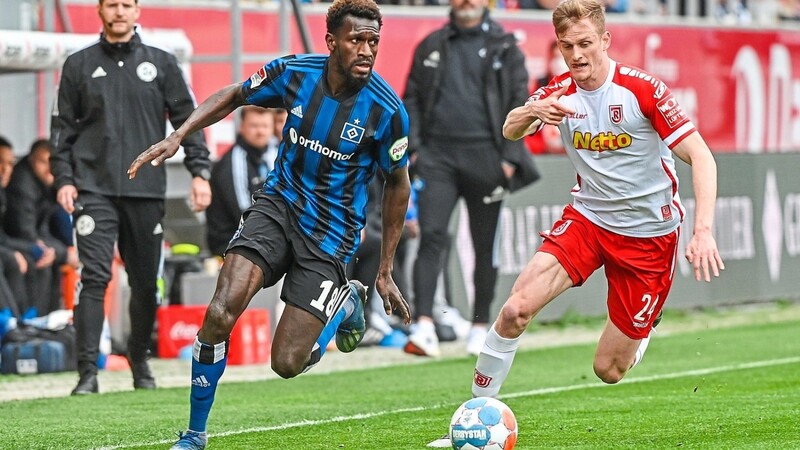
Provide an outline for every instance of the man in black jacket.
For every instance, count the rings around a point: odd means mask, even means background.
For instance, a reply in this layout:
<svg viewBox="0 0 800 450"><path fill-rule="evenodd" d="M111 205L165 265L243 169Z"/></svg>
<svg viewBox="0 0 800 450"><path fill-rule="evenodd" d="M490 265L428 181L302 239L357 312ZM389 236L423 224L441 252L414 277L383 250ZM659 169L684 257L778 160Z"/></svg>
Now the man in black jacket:
<svg viewBox="0 0 800 450"><path fill-rule="evenodd" d="M212 168L210 184L212 192L212 201L206 212L206 220L207 242L211 253L216 256L223 256L230 240L239 226L242 213L252 205L252 194L262 187L268 173L273 168L278 146L278 140L274 133L275 127L273 110L254 106L248 106L241 109L240 125L235 144Z"/></svg>
<svg viewBox="0 0 800 450"><path fill-rule="evenodd" d="M6 235L3 223L7 212L8 203L5 191L9 184L13 173L16 159L12 145L8 140L0 135L0 313L7 308L12 316L19 319L27 306L27 293L25 287L25 275L29 269L28 260L25 255L31 248L31 243Z"/></svg>
<svg viewBox="0 0 800 450"><path fill-rule="evenodd" d="M68 263L76 269L78 265L77 255L74 250L69 248L69 243L61 240L55 228L59 217L63 212L56 202L53 187L53 178L49 162L51 150L50 142L41 138L33 143L29 153L17 163L6 192L8 199L8 207L4 219L4 225L8 234L13 237L32 243L33 255L36 260L27 276L29 307L35 308L37 316L43 316L63 307L61 296L61 266ZM42 258L37 256L37 247L43 252ZM53 257L49 258L45 253L52 253Z"/></svg>
<svg viewBox="0 0 800 450"><path fill-rule="evenodd" d="M134 25L141 12L137 0L99 0L98 13L103 23L103 32L98 42L68 57L62 71L57 104L53 114L52 137L55 148L51 160L58 201L73 217L82 269L81 278L82 287L74 313L78 345L78 368L80 379L72 394L98 393L96 364L104 315L104 293L110 280L115 240L126 269L131 290L130 309L131 330L127 350L136 389L154 389L155 381L146 362L157 307L161 295L157 286L162 261L164 200L166 188L166 173L163 166L142 173L142 177L129 181L125 171L141 150L164 138L166 131L166 116L177 129L196 106L174 55L143 42ZM205 209L210 202L210 162L202 134L197 133L184 139L185 165L192 175L191 202L196 212Z"/></svg>
<svg viewBox="0 0 800 450"><path fill-rule="evenodd" d="M515 38L489 17L486 0L451 0L450 21L442 28L431 33L416 48L404 98L411 119L410 148L413 153L417 180L421 239L414 271L415 324L405 352L436 357L439 351L432 315L433 300L438 278L444 263L442 256L447 245L449 219L459 197L464 197L468 208L470 229L476 257L474 277L475 297L472 329L468 338L467 351L478 355L483 345L498 272L492 257L502 198L506 193L535 181L538 175L532 160L521 142L506 141L502 135L502 125L507 112L525 100L528 94L528 75L524 65L525 57L517 46Z"/></svg>

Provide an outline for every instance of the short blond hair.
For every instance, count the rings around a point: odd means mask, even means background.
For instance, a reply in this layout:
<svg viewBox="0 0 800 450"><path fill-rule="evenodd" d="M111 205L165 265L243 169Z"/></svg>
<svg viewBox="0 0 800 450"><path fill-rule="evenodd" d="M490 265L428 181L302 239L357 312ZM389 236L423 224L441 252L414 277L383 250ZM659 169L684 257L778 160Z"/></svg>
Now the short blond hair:
<svg viewBox="0 0 800 450"><path fill-rule="evenodd" d="M552 17L552 22L557 36L560 36L567 31L570 25L587 18L593 23L598 34L602 34L606 32L605 23L605 10L603 4L596 0L565 0L558 5L554 11Z"/></svg>

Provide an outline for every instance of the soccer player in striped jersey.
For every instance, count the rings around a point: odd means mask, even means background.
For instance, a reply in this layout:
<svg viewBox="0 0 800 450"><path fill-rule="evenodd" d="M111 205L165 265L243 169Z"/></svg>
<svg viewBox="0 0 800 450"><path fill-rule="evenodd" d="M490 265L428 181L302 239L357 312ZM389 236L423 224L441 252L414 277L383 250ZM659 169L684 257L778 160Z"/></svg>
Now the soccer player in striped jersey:
<svg viewBox="0 0 800 450"><path fill-rule="evenodd" d="M373 70L382 24L381 13L373 0L336 0L328 10L326 42L329 55L291 55L271 61L245 81L221 89L199 106L179 129L141 154L131 165L129 175L133 178L147 161L157 166L175 153L183 137L220 120L242 105L282 108L289 112L274 169L268 176L263 189L254 195L254 203L243 215L241 225L230 242L213 297L193 347L190 426L173 449L203 449L207 443L206 424L218 381L225 367L230 333L255 292L285 277L281 298L287 305L276 328L272 345L271 366L283 378L292 378L317 364L334 334L340 352L355 350L365 331L363 308L367 289L358 281L347 281L344 268L359 245L365 218L368 186L377 169L384 174L382 249L376 286L388 314L396 308L408 324L410 320L408 305L392 278L393 258L403 227L410 189L407 167L408 115L396 92Z"/></svg>

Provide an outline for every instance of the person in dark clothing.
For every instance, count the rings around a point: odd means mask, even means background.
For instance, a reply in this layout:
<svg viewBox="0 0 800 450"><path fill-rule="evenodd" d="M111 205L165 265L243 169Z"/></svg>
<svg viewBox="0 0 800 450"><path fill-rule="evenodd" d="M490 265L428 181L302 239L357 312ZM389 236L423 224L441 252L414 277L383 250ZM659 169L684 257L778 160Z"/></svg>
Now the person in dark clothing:
<svg viewBox="0 0 800 450"><path fill-rule="evenodd" d="M383 209L382 205L383 191L385 178L378 172L369 186L365 227L361 231L362 241L351 262L347 267L347 275L348 279L369 280L376 280L380 264L383 222L382 213ZM396 250L392 275L401 293L406 297L409 293L409 286L404 268L407 255L408 241L418 236L419 231L417 219L417 211L412 187L402 234ZM372 322L373 302L369 301L365 307L365 313L367 328L362 346L377 344L385 334L386 327L390 327L390 323L380 324ZM380 313L373 318L380 317Z"/></svg>
<svg viewBox="0 0 800 450"><path fill-rule="evenodd" d="M239 226L241 215L252 203L252 196L263 184L274 165L278 141L274 135L274 110L253 106L241 108L241 120L235 146L213 165L210 182L213 200L206 211L206 231L207 243L211 254L219 257L223 256L230 240Z"/></svg>
<svg viewBox="0 0 800 450"><path fill-rule="evenodd" d="M19 319L27 306L27 293L25 287L25 275L28 271L28 261L23 253L32 247L30 243L8 236L3 225L8 205L6 191L13 173L16 158L11 143L5 138L0 136L0 311L8 309L12 316Z"/></svg>
<svg viewBox="0 0 800 450"><path fill-rule="evenodd" d="M129 309L131 332L126 345L135 389L153 389L156 385L147 361L157 306L161 299L157 283L163 266L163 219L165 207L166 171L162 166L148 171L139 179L129 182L125 169L142 149L166 136L166 117L176 129L185 121L195 106L193 97L174 55L144 42L134 25L141 12L137 0L99 0L98 12L104 28L99 41L69 56L64 64L52 124L53 153L51 160L59 204L73 217L78 253L82 264L81 279L82 286L74 312L74 320L77 333L79 382L73 391L73 395L98 393L97 361L104 316L104 295L111 278L115 241L126 270L131 290ZM184 164L192 175L190 200L195 211L204 210L210 202L210 163L203 135L195 132L184 140Z"/></svg>
<svg viewBox="0 0 800 450"><path fill-rule="evenodd" d="M502 123L508 111L527 98L528 76L524 63L525 57L517 45L515 38L489 17L486 0L451 0L450 22L426 37L416 48L404 96L412 125L409 142L420 187L418 202L421 239L413 276L416 323L404 350L414 354L436 356L439 352L432 311L437 280L444 264L442 256L447 245L449 219L460 196L466 200L473 245L477 256L474 276L475 302L467 348L469 353L477 354L482 346L498 273L492 257L502 197L508 192L535 181L539 177L533 162L522 143L505 140L502 135Z"/></svg>
<svg viewBox="0 0 800 450"><path fill-rule="evenodd" d="M78 268L77 254L64 242L55 236L51 230L60 208L56 202L52 176L49 163L51 146L48 140L40 139L32 144L29 154L17 163L6 192L8 199L8 208L4 220L5 227L9 235L33 243L46 252L53 254L53 258L45 257L39 259L27 277L29 308L35 308L35 315L43 316L63 307L61 297L61 266L66 263Z"/></svg>

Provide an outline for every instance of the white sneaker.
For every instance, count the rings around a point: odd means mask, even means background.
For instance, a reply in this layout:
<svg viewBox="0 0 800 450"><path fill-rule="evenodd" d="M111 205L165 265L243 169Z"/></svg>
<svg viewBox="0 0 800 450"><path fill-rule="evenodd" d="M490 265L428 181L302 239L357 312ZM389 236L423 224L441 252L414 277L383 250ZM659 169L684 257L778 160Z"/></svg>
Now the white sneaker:
<svg viewBox="0 0 800 450"><path fill-rule="evenodd" d="M392 326L389 323L386 318L386 316L382 309L380 313L377 312L373 309L370 314L369 321L370 327L374 328L379 331L385 335L391 334L393 330Z"/></svg>
<svg viewBox="0 0 800 450"><path fill-rule="evenodd" d="M452 448L452 444L448 434L446 434L441 438L437 439L427 444L427 447L432 448Z"/></svg>
<svg viewBox="0 0 800 450"><path fill-rule="evenodd" d="M454 329L457 339L462 340L466 338L472 325L472 323L461 316L459 310L449 305L443 308L437 309L434 312L434 321L439 324L448 325Z"/></svg>
<svg viewBox="0 0 800 450"><path fill-rule="evenodd" d="M417 323L413 328L411 333L408 337L408 341L404 348L404 352L421 356L427 356L436 357L440 356L439 342L432 322Z"/></svg>
<svg viewBox="0 0 800 450"><path fill-rule="evenodd" d="M468 354L475 356L479 355L482 350L488 333L486 326L473 326L470 331L467 340L467 344L466 348Z"/></svg>

